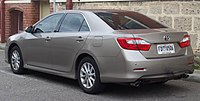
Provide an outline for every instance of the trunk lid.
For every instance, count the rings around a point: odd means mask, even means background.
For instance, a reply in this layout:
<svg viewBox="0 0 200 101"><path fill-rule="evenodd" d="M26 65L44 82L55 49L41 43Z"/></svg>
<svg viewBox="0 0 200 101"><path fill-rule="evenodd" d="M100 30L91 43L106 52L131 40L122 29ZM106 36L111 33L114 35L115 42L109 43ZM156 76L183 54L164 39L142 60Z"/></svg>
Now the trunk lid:
<svg viewBox="0 0 200 101"><path fill-rule="evenodd" d="M147 51L140 51L142 55L146 58L163 58L170 57L181 56L185 54L186 50L186 48L181 48L179 44L180 41L183 40L184 36L187 35L187 32L178 32L172 29L138 29L134 30L121 30L116 32L118 33L125 34L126 37L126 34L132 34L134 38L141 38L147 42L151 44L151 46L149 50ZM162 50L166 49L165 47L171 47L170 50L171 53L169 53ZM168 49L170 48L166 48Z"/></svg>

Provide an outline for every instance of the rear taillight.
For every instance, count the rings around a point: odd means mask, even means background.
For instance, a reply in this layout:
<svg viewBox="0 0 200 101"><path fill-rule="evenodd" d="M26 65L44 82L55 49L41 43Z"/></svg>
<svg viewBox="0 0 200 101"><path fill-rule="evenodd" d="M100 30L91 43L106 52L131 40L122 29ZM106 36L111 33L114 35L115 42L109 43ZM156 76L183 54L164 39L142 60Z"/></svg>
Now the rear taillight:
<svg viewBox="0 0 200 101"><path fill-rule="evenodd" d="M182 41L179 42L180 47L183 48L189 46L190 46L190 36L189 35L185 35Z"/></svg>
<svg viewBox="0 0 200 101"><path fill-rule="evenodd" d="M150 49L151 45L151 44L140 38L117 38L117 40L120 46L124 49L133 50L137 50L148 51Z"/></svg>

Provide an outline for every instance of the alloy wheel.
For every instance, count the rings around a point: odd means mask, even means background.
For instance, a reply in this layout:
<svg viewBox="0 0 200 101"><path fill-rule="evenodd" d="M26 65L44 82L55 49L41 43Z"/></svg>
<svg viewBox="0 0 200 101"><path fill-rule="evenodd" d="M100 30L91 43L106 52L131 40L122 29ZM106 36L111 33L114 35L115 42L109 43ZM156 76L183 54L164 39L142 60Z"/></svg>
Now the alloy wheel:
<svg viewBox="0 0 200 101"><path fill-rule="evenodd" d="M80 77L82 85L86 88L90 88L93 87L93 86L95 82L96 77L95 74L95 70L92 64L87 62L85 63L81 66L80 73Z"/></svg>
<svg viewBox="0 0 200 101"><path fill-rule="evenodd" d="M18 51L16 50L15 49L12 53L11 58L11 64L14 70L18 70L20 67L20 55Z"/></svg>

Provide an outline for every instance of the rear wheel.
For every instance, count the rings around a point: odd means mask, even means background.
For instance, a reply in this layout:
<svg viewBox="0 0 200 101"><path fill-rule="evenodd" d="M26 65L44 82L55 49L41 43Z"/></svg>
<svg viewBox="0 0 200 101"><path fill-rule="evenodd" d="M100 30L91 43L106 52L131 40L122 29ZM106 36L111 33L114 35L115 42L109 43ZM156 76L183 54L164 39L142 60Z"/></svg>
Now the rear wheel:
<svg viewBox="0 0 200 101"><path fill-rule="evenodd" d="M20 74L24 73L25 71L24 67L23 66L23 60L21 52L19 48L20 47L14 46L11 50L9 54L9 59L11 68L13 73Z"/></svg>
<svg viewBox="0 0 200 101"><path fill-rule="evenodd" d="M84 57L86 58L83 58L80 62L78 66L78 69L77 76L79 84L83 91L87 93L92 94L100 93L103 89L104 87L100 80L100 74L97 66L95 62L92 58L88 57Z"/></svg>

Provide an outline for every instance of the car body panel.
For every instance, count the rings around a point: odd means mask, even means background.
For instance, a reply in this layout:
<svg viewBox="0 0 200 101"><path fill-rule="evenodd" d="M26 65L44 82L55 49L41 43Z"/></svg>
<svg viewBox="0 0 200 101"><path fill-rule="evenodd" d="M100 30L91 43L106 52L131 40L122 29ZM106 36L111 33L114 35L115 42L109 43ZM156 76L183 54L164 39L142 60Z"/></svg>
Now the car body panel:
<svg viewBox="0 0 200 101"><path fill-rule="evenodd" d="M119 31L116 33L123 34L121 33L128 34L133 34L135 38L141 38L150 43L151 43L151 47L150 47L149 51L139 51L147 58L157 58L168 57L181 56L185 54L186 48L181 48L178 43L184 38L184 35L187 35L187 32L168 31L168 29L161 29L157 30L159 29L152 30L154 29L147 30L149 29L145 30L141 30L141 29L139 30L125 30ZM175 53L171 54L158 54L157 49L157 45L161 45L159 44L173 44L175 48ZM168 36L169 38L170 39L166 41L164 38L164 36Z"/></svg>
<svg viewBox="0 0 200 101"><path fill-rule="evenodd" d="M155 75L169 74L174 75L177 73L182 72L182 74L187 73L192 73L194 69L193 66L193 64L189 63L193 61L193 54L191 53L186 53L189 55L183 56L173 57L167 58L151 59L147 59L141 54L137 51L124 50L120 52L120 53L117 57L113 58L101 57L103 58L98 59L100 63L100 64L104 64L101 69L103 69L104 73L104 74L102 77L102 81L107 82L133 82L142 77L142 76ZM135 69L135 68L144 68L147 70L138 72L133 70ZM188 51L191 51L189 48ZM107 61L106 62L106 63L103 62Z"/></svg>

